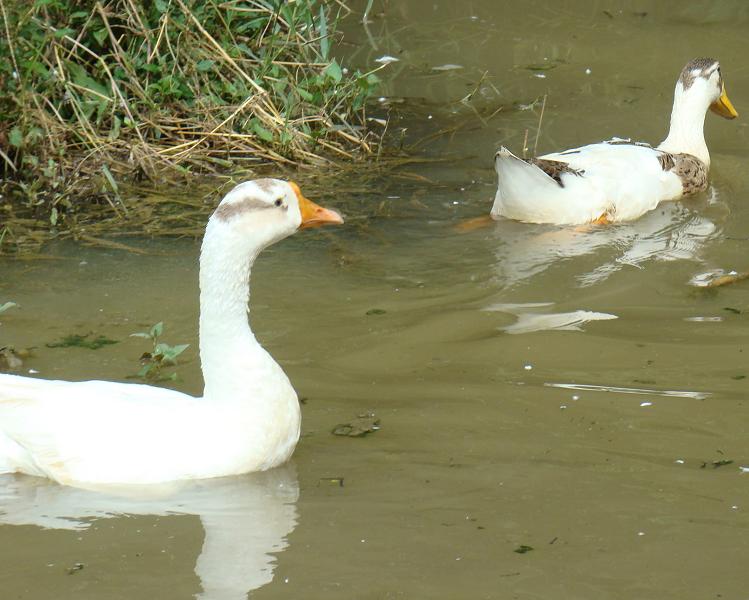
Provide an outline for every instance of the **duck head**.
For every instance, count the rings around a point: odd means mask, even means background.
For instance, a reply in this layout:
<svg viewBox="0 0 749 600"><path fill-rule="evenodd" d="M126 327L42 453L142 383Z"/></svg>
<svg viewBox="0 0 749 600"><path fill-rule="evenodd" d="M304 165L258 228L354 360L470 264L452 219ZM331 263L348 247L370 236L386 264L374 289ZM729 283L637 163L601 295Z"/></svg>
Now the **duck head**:
<svg viewBox="0 0 749 600"><path fill-rule="evenodd" d="M683 69L677 82L676 95L685 98L694 98L694 101L707 104L711 111L725 118L730 119L736 118L738 114L728 97L726 93L719 62L711 58L698 58L689 62Z"/></svg>
<svg viewBox="0 0 749 600"><path fill-rule="evenodd" d="M739 116L726 93L719 62L711 58L698 58L689 62L682 70L676 84L670 126L668 136L657 148L672 153L685 153L696 157L709 168L710 164L710 157L704 137L704 120L708 108L725 118L732 119Z"/></svg>

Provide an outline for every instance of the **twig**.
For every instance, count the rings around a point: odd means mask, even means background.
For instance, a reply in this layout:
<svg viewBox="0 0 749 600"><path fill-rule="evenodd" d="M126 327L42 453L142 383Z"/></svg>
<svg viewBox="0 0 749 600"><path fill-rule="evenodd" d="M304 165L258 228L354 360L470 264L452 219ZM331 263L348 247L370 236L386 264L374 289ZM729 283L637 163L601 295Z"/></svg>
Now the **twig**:
<svg viewBox="0 0 749 600"><path fill-rule="evenodd" d="M544 114L546 101L548 95L544 94L542 106L540 114L539 119L534 145L533 155L536 156L537 154L537 149L541 128L543 118Z"/></svg>

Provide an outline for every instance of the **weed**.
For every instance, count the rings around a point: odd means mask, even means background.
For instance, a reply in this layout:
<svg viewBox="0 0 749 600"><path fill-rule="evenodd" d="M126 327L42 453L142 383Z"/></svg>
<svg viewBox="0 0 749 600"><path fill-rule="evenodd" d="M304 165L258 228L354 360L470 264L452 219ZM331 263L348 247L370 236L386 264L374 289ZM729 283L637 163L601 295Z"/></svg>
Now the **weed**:
<svg viewBox="0 0 749 600"><path fill-rule="evenodd" d="M88 339L91 334L82 335L76 334L71 334L63 337L60 341L48 343L45 345L50 348L69 347L81 347L93 350L97 350L105 346L118 343L117 341L104 337L106 336L99 335L92 339Z"/></svg>
<svg viewBox="0 0 749 600"><path fill-rule="evenodd" d="M137 377L149 380L177 380L177 372L167 375L162 372L163 368L168 365L176 365L178 356L183 353L185 349L189 347L189 344L180 344L172 346L163 342L159 342L159 338L163 332L163 322L159 322L152 326L148 332L140 332L131 334L131 337L137 337L151 340L152 346L152 350L142 354L140 360L142 367L137 374Z"/></svg>
<svg viewBox="0 0 749 600"><path fill-rule="evenodd" d="M347 10L341 2L265 0L214 2L206 0L105 1L77 0L35 0L29 3L0 1L0 55L7 58L0 62L0 194L48 221L50 228L64 227L74 213L88 210L93 198L121 218L128 215L120 200L120 182L148 179L152 182L255 165L269 161L286 165L325 161L324 156L353 157L352 151L370 152L374 137L366 131L364 105L379 82L375 72L349 72L331 55L337 22Z"/></svg>

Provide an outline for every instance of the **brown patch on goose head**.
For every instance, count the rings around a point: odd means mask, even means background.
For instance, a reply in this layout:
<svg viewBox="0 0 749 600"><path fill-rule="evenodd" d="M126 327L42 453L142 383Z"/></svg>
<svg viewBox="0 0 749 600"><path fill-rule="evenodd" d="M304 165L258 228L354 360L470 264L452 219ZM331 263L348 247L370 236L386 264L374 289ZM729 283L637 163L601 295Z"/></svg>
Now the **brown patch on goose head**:
<svg viewBox="0 0 749 600"><path fill-rule="evenodd" d="M279 181L269 178L262 178L253 181L262 192L270 193Z"/></svg>
<svg viewBox="0 0 749 600"><path fill-rule="evenodd" d="M219 205L213 213L213 217L225 222L229 221L244 213L259 209L272 207L269 204L257 198L249 197L238 201L229 203L223 203Z"/></svg>

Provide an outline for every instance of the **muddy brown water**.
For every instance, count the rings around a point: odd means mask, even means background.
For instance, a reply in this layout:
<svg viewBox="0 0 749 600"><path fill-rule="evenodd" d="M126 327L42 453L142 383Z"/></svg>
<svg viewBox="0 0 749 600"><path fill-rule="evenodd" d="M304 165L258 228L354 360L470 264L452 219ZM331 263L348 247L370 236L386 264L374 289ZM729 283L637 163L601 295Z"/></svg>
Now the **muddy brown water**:
<svg viewBox="0 0 749 600"><path fill-rule="evenodd" d="M334 231L302 232L263 254L252 274L252 322L257 335L283 365L304 401L302 439L289 466L269 473L110 495L61 487L29 477L0 478L0 584L3 598L293 598L498 598L574 600L749 598L749 475L740 468L749 466L749 282L709 291L689 282L716 269L748 269L749 189L746 113L749 84L745 55L749 10L743 2L390 2L370 25L371 43L356 22L346 25L352 61L371 66L385 54L401 59L388 67L383 97L396 98L402 107L392 123L411 141L448 129L422 146L422 154L449 160L408 167L408 179L384 178L357 195L340 197L333 188L316 200L343 209L350 225ZM176 388L198 395L202 387L197 358L197 242L127 240L149 251L145 256L58 243L46 249L56 260L0 263L0 299L21 305L0 315L1 344L37 348L23 369L48 378L122 380L136 372L145 341L127 336L163 319L165 342L191 344L177 370ZM536 135L542 95L548 94L538 151L550 151L619 134L657 143L665 134L674 80L686 60L704 54L721 58L727 89L743 118L729 123L708 114L706 130L714 165L710 190L695 198L663 206L634 223L589 232L504 222L467 234L455 233L454 224L489 210L494 183L490 154L502 143L516 150ZM333 437L331 428L369 411L381 418L381 429L365 438ZM68 333L92 333L120 341L98 350L45 347ZM478 91L467 105L458 101L474 88Z"/></svg>

